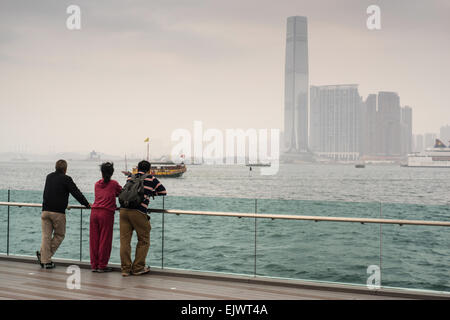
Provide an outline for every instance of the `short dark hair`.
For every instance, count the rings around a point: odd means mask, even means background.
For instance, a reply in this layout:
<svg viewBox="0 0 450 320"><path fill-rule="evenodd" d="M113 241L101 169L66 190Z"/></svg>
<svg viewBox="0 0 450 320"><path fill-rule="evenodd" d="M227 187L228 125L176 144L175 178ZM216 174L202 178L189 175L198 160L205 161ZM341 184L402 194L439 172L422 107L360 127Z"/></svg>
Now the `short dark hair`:
<svg viewBox="0 0 450 320"><path fill-rule="evenodd" d="M56 162L55 167L56 171L60 173L65 173L67 170L67 163L66 161L61 159Z"/></svg>
<svg viewBox="0 0 450 320"><path fill-rule="evenodd" d="M102 163L100 167L104 181L104 182L108 183L111 179L112 176L114 172L114 164L111 162L104 162L106 163Z"/></svg>
<svg viewBox="0 0 450 320"><path fill-rule="evenodd" d="M143 160L138 163L138 171L148 172L150 170L151 166L150 162L146 161L147 160Z"/></svg>

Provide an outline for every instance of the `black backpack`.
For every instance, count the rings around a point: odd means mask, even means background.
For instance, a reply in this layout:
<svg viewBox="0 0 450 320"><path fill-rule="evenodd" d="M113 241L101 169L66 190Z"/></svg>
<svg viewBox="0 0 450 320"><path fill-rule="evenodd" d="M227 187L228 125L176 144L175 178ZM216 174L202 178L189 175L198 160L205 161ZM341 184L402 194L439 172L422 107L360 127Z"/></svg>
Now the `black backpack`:
<svg viewBox="0 0 450 320"><path fill-rule="evenodd" d="M145 198L144 180L150 175L145 174L138 177L135 175L133 175L123 188L118 198L120 203L121 207L131 209L137 209L144 200Z"/></svg>

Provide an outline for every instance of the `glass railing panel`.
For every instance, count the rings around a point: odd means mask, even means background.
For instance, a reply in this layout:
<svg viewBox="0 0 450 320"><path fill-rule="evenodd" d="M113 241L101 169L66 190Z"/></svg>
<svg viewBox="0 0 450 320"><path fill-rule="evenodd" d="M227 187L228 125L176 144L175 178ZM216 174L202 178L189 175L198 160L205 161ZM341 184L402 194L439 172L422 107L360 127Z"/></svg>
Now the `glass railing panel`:
<svg viewBox="0 0 450 320"><path fill-rule="evenodd" d="M255 199L241 198L232 198L210 197L165 196L165 209L171 209L195 211L205 211L226 212L255 213Z"/></svg>
<svg viewBox="0 0 450 320"><path fill-rule="evenodd" d="M164 268L176 268L188 270L209 271L239 274L253 274L254 266L254 219L233 217L200 216L164 214ZM165 202L165 209L178 209L206 211L249 212L254 212L254 199L182 197L166 197Z"/></svg>
<svg viewBox="0 0 450 320"><path fill-rule="evenodd" d="M6 254L7 252L7 239L8 217L8 207L6 206L0 206L0 253L2 254ZM0 202L7 202L8 200L8 190L0 190Z"/></svg>
<svg viewBox="0 0 450 320"><path fill-rule="evenodd" d="M10 207L10 224L9 255L20 255L35 256L36 250L39 250L41 242L41 214L42 210L41 208L21 207ZM33 191L25 191L11 190L11 196L10 201L15 202L36 203L37 192Z"/></svg>
<svg viewBox="0 0 450 320"><path fill-rule="evenodd" d="M449 278L450 262L450 233L448 227L405 225L382 225L382 286L443 291L450 292L450 282ZM414 220L450 221L450 208L445 205L426 205L390 203L383 203L383 216L387 218L396 218Z"/></svg>
<svg viewBox="0 0 450 320"><path fill-rule="evenodd" d="M257 199L258 209L258 213L283 214L287 215L291 214L295 215L316 216L349 217L372 218L379 218L380 214L380 208L381 204L378 202L356 202L334 201L302 200L265 199Z"/></svg>
<svg viewBox="0 0 450 320"><path fill-rule="evenodd" d="M150 245L149 252L147 256L147 265L158 267L162 267L163 248L162 239L162 213L151 213L150 216L151 229L150 236ZM163 208L163 200L165 203L165 197L159 196L150 201L149 208ZM135 235L133 240L137 243L137 238ZM136 244L131 247L135 248Z"/></svg>
<svg viewBox="0 0 450 320"><path fill-rule="evenodd" d="M9 247L9 255L20 255L35 256L36 250L39 250L41 241L41 208L19 207L10 207L10 222L9 226L10 230ZM42 203L42 193L37 191L11 190L10 193L10 201L13 202L36 203Z"/></svg>
<svg viewBox="0 0 450 320"><path fill-rule="evenodd" d="M42 233L42 229L41 218L42 208L18 207L10 207L10 254L34 256L36 251L40 249ZM66 232L65 237L61 245L58 249L54 257L59 258L72 259L79 260L80 256L80 209L66 210ZM37 191L11 190L11 202L37 203L42 203L42 191ZM75 200L70 197L69 204L77 204Z"/></svg>
<svg viewBox="0 0 450 320"><path fill-rule="evenodd" d="M257 275L262 276L356 284L366 286L368 277L367 270L370 265L380 265L380 226L376 224L346 223L342 222L318 222L312 221L259 219L257 223ZM379 204L375 203L331 202L278 200L258 200L258 213L280 213L294 215L330 216L353 217L375 217L379 209Z"/></svg>

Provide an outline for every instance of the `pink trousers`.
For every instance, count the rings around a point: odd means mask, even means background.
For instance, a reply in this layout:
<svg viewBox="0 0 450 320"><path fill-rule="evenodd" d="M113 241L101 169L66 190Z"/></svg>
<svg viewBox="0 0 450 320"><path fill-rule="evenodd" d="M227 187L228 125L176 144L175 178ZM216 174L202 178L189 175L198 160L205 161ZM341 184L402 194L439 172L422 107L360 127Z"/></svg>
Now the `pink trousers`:
<svg viewBox="0 0 450 320"><path fill-rule="evenodd" d="M91 210L90 223L90 260L92 269L103 269L107 267L111 252L114 220L114 211L104 209L94 208Z"/></svg>

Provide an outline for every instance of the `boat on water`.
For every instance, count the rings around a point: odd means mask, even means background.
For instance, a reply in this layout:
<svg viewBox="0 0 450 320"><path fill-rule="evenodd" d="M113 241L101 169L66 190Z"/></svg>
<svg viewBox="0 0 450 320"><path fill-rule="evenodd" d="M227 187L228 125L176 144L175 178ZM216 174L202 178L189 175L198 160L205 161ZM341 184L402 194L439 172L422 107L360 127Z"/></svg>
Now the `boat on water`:
<svg viewBox="0 0 450 320"><path fill-rule="evenodd" d="M172 178L181 177L187 170L186 166L184 163L176 164L172 162L153 162L151 165L150 174L157 177L165 177L169 178L174 177ZM137 169L136 167L132 169L132 174L136 174L137 173Z"/></svg>
<svg viewBox="0 0 450 320"><path fill-rule="evenodd" d="M259 163L247 163L246 166L249 167L270 167L271 165L271 163L261 163L257 162Z"/></svg>
<svg viewBox="0 0 450 320"><path fill-rule="evenodd" d="M363 163L357 163L356 165L355 163L355 168L365 168L365 164Z"/></svg>
<svg viewBox="0 0 450 320"><path fill-rule="evenodd" d="M447 146L438 139L436 139L435 144L433 148L428 148L422 153L418 152L410 154L408 154L408 160L406 165L403 166L408 167L423 167L446 168L450 168L450 146Z"/></svg>
<svg viewBox="0 0 450 320"><path fill-rule="evenodd" d="M156 177L173 178L181 177L187 170L186 166L183 160L181 163L177 164L171 161L160 161L166 159L163 155L159 162L151 162L150 174ZM143 141L147 143L147 162L150 158L149 153L149 143L150 139L147 138ZM127 166L127 158L125 154L125 166L126 170L122 173L128 173ZM137 167L133 167L131 174L136 174L138 171ZM183 153L180 158L184 160L185 156Z"/></svg>

